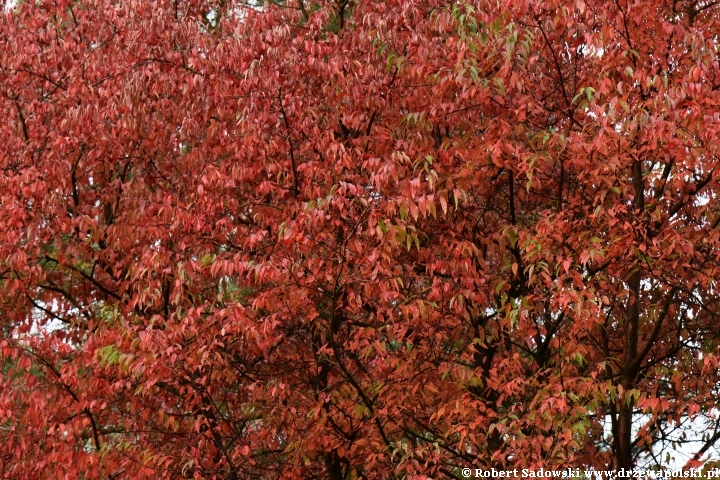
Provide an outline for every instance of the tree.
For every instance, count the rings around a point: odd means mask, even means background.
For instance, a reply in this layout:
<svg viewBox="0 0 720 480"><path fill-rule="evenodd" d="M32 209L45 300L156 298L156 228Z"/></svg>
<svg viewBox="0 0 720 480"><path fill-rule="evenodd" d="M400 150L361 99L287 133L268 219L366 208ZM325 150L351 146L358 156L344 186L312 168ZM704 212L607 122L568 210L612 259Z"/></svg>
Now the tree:
<svg viewBox="0 0 720 480"><path fill-rule="evenodd" d="M4 478L462 478L461 468L660 467L676 443L701 440L687 466L699 465L718 439L717 280L720 276L717 153L720 113L717 6L710 1L440 2L433 0L295 2L256 6L199 0L154 3L44 0L5 8L0 35L0 139L0 307L3 337L0 346L0 464ZM707 426L710 433L680 428L690 422Z"/></svg>

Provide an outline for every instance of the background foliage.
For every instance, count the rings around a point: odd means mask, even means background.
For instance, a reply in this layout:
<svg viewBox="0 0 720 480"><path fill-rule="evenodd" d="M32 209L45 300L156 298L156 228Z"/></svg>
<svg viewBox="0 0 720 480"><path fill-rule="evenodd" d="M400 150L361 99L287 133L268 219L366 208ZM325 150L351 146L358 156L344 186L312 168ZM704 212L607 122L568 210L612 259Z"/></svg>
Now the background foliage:
<svg viewBox="0 0 720 480"><path fill-rule="evenodd" d="M0 320L0 470L4 478L317 478L340 479L461 478L461 469L664 466L677 446L694 439L689 466L698 465L720 437L717 408L719 242L718 135L720 116L719 7L709 1L517 1L350 0L244 5L229 1L40 0L7 7L0 20Z"/></svg>

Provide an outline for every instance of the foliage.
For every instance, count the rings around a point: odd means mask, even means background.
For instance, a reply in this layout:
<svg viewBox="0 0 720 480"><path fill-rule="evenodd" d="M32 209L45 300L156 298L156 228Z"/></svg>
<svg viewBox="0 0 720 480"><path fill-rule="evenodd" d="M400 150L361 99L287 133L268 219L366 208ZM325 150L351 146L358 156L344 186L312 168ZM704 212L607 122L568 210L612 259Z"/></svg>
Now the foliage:
<svg viewBox="0 0 720 480"><path fill-rule="evenodd" d="M461 468L630 467L662 464L674 441L703 440L689 465L697 465L720 437L717 419L717 280L720 276L720 214L717 178L720 109L717 6L709 1L438 1L434 0L275 2L262 6L200 0L155 1L41 0L6 8L0 24L0 319L0 470L4 478L348 478L461 478ZM668 432L689 420L709 427L677 439Z"/></svg>

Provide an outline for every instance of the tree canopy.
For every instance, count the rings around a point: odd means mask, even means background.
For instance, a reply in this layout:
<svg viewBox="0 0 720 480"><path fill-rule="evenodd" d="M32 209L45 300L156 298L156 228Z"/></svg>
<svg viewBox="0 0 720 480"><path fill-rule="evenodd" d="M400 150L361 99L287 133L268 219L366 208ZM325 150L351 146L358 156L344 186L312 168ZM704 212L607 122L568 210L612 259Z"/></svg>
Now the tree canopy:
<svg viewBox="0 0 720 480"><path fill-rule="evenodd" d="M712 0L516 0L443 2L435 0L300 0L252 5L225 0L36 0L6 6L0 17L0 449L2 478L424 479L462 478L461 468L632 468L666 466L679 445L692 453L680 463L691 468L707 460L720 436L718 372L720 247L720 139L720 7Z"/></svg>

